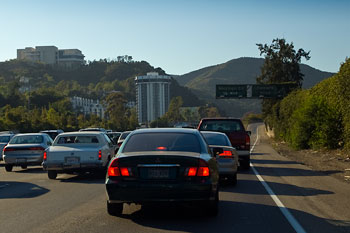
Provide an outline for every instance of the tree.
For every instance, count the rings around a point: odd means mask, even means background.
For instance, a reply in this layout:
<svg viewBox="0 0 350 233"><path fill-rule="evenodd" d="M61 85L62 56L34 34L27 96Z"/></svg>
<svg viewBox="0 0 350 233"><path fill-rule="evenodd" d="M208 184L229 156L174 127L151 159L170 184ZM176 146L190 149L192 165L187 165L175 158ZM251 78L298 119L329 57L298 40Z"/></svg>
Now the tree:
<svg viewBox="0 0 350 233"><path fill-rule="evenodd" d="M128 126L128 120L125 114L126 112L126 107L125 105L127 101L126 100L121 92L113 92L107 96L106 101L107 107L106 111L108 115L109 119L110 122L114 129L121 130L126 130Z"/></svg>
<svg viewBox="0 0 350 233"><path fill-rule="evenodd" d="M261 69L261 75L257 79L257 83L262 84L294 83L300 88L302 87L303 75L300 71L299 65L303 56L306 60L310 59L310 52L305 52L304 49L300 49L296 52L293 43L288 44L285 39L277 39L279 38L273 40L271 45L264 44L257 44L258 48L260 51L260 55L265 55L265 61ZM263 107L262 109L264 118L271 117L273 106L279 102L278 100L263 100ZM278 108L276 113L278 118Z"/></svg>
<svg viewBox="0 0 350 233"><path fill-rule="evenodd" d="M172 98L170 103L169 106L168 112L165 115L166 119L167 117L168 122L174 123L184 121L184 119L180 112L180 108L183 104L183 101L181 96L177 96L177 97Z"/></svg>

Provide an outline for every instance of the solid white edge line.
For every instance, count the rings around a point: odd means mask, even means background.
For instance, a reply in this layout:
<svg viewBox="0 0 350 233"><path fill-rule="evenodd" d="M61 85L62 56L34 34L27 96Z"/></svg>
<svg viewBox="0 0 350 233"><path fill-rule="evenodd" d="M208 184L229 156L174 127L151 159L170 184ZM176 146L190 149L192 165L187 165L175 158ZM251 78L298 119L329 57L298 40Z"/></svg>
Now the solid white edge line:
<svg viewBox="0 0 350 233"><path fill-rule="evenodd" d="M283 204L279 199L277 196L258 172L254 167L252 163L250 163L250 165L254 173L258 179L262 184L275 203L279 208L282 213L297 233L307 233L290 212ZM257 126L256 139L250 151L251 154L255 148L256 144L257 143L259 138L259 133L258 128Z"/></svg>

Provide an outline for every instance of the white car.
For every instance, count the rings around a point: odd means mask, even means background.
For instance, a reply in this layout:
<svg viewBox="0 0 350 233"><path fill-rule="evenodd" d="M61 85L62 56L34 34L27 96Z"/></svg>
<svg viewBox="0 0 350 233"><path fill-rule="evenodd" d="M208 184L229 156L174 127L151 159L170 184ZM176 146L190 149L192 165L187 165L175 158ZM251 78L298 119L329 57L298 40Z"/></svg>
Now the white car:
<svg viewBox="0 0 350 233"><path fill-rule="evenodd" d="M96 131L91 131L89 132L72 132L59 134L55 139L51 147L45 151L43 165L44 170L47 170L49 179L55 179L58 173L71 173L76 172L80 173L94 171L98 170L105 171L109 162L114 155L113 143L105 133Z"/></svg>

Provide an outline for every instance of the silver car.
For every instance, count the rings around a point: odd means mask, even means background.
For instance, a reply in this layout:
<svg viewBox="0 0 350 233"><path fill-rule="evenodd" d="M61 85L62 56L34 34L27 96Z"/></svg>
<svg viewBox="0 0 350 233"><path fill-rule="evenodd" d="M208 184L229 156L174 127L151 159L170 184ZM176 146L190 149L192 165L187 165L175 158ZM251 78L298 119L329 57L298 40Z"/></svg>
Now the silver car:
<svg viewBox="0 0 350 233"><path fill-rule="evenodd" d="M48 179L56 179L58 173L82 173L94 171L105 171L110 160L114 155L114 150L113 143L105 133L97 131L85 131L81 132L72 132L59 134L55 139L51 147L46 151L43 163L43 168L48 171Z"/></svg>
<svg viewBox="0 0 350 233"><path fill-rule="evenodd" d="M13 170L13 166L20 166L24 169L26 169L28 165L41 165L43 158L44 152L53 142L49 135L42 133L27 133L25 134L18 134L14 136L4 148L2 152L2 157L5 163L5 169L9 172Z"/></svg>
<svg viewBox="0 0 350 233"><path fill-rule="evenodd" d="M233 148L229 139L225 133L218 132L212 131L201 131L202 134L210 148L212 148L213 152L216 156L219 167L219 171L220 177L229 179L234 186L237 182L238 160L238 154L235 148Z"/></svg>

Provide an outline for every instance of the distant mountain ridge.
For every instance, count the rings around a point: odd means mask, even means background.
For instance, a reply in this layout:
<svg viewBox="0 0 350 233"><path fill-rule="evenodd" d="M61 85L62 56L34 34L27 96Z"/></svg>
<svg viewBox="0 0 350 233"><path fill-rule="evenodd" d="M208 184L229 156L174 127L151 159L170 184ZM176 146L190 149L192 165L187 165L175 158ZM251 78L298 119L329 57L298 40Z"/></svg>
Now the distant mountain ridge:
<svg viewBox="0 0 350 233"><path fill-rule="evenodd" d="M175 77L179 84L188 88L196 94L199 98L216 104L229 115L232 116L239 117L246 112L252 112L250 111L259 112L260 110L260 100L215 100L215 90L216 84L256 84L256 78L260 75L261 71L260 69L264 62L264 58L257 58L241 57L243 58L234 59L222 64L207 67L182 75ZM303 88L309 88L323 80L334 75L334 73L326 72L321 71L304 64L300 64L301 71L304 75Z"/></svg>

